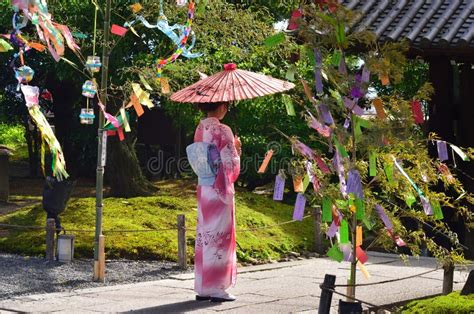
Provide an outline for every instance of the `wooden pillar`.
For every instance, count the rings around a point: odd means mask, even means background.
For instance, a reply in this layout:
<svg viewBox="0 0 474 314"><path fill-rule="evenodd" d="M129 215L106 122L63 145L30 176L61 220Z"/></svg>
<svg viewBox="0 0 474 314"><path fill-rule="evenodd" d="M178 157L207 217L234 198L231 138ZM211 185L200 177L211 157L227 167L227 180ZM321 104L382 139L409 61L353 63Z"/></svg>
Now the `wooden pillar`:
<svg viewBox="0 0 474 314"><path fill-rule="evenodd" d="M452 292L453 290L454 270L454 265L450 263L444 266L443 285L442 295L446 295Z"/></svg>
<svg viewBox="0 0 474 314"><path fill-rule="evenodd" d="M474 147L474 124L472 119L474 115L474 71L472 68L472 62L464 62L464 64L460 66L459 80L460 100L456 143L463 147ZM466 191L474 191L474 181L468 177L474 178L474 162L464 162L457 159L457 166L462 173L458 173L458 177L463 184ZM465 224L459 227L465 229L460 232L460 241L469 248L465 253L466 258L474 259L474 230L470 230Z"/></svg>
<svg viewBox="0 0 474 314"><path fill-rule="evenodd" d="M51 218L48 218L46 224L46 259L49 261L54 261L55 257L55 220Z"/></svg>
<svg viewBox="0 0 474 314"><path fill-rule="evenodd" d="M104 234L99 236L98 251L98 261L94 261L94 280L100 282L104 282L105 280L105 267L106 269L105 260L105 238Z"/></svg>
<svg viewBox="0 0 474 314"><path fill-rule="evenodd" d="M0 149L0 202L8 202L9 196L9 169L8 171L9 165L9 157L8 152L3 153L2 149L1 151Z"/></svg>
<svg viewBox="0 0 474 314"><path fill-rule="evenodd" d="M454 87L453 74L453 68L449 59L445 57L434 57L429 60L429 80L433 85L435 92L429 105L429 117L428 128L429 132L435 132L446 141L453 142L454 138L454 129L455 105L453 102L453 91Z"/></svg>

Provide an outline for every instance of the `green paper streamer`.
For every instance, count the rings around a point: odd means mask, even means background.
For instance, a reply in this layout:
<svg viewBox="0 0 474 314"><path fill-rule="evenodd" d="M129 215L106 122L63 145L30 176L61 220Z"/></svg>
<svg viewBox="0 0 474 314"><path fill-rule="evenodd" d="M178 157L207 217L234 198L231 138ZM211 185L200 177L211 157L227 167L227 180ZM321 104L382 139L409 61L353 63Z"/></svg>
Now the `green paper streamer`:
<svg viewBox="0 0 474 314"><path fill-rule="evenodd" d="M282 43L286 40L286 37L284 33L283 32L279 32L279 33L273 35L269 37L264 40L264 43L267 48L272 48Z"/></svg>
<svg viewBox="0 0 474 314"><path fill-rule="evenodd" d="M344 23L343 22L339 22L336 28L337 29L336 36L337 43L341 46L343 46L346 44L345 27Z"/></svg>
<svg viewBox="0 0 474 314"><path fill-rule="evenodd" d="M354 136L357 143L362 135L362 132L361 127L366 128L371 128L371 125L369 121L365 119L355 116L354 117Z"/></svg>
<svg viewBox="0 0 474 314"><path fill-rule="evenodd" d="M369 231L373 228L375 224L370 218L366 216L362 221L366 227Z"/></svg>
<svg viewBox="0 0 474 314"><path fill-rule="evenodd" d="M325 197L323 197L322 212L322 221L325 222L332 222L332 216L331 201L329 198Z"/></svg>
<svg viewBox="0 0 474 314"><path fill-rule="evenodd" d="M309 65L314 66L315 66L316 63L314 53L313 48L306 46L302 46L301 50L300 51L301 55L305 57L309 64Z"/></svg>
<svg viewBox="0 0 474 314"><path fill-rule="evenodd" d="M337 245L333 245L329 250L328 249L327 256L333 260L338 262L342 262L343 258L343 252L341 251Z"/></svg>
<svg viewBox="0 0 474 314"><path fill-rule="evenodd" d="M340 94L337 90L333 90L331 89L330 91L331 95L336 101L339 106L344 109L345 109L345 106L342 98Z"/></svg>
<svg viewBox="0 0 474 314"><path fill-rule="evenodd" d="M411 208L412 206L416 201L416 199L414 195L410 193L405 196L405 201L407 205L407 206Z"/></svg>
<svg viewBox="0 0 474 314"><path fill-rule="evenodd" d="M363 220L365 217L365 205L362 199L355 199L356 213L356 218L359 220Z"/></svg>
<svg viewBox="0 0 474 314"><path fill-rule="evenodd" d="M81 39L87 39L88 37L89 36L85 34L80 32L71 32L71 35L76 38Z"/></svg>
<svg viewBox="0 0 474 314"><path fill-rule="evenodd" d="M309 178L308 174L306 174L303 179L303 193L305 193L307 188L308 187L310 182L310 178Z"/></svg>
<svg viewBox="0 0 474 314"><path fill-rule="evenodd" d="M375 151L371 151L369 157L369 174L371 177L375 177L377 172L376 167L377 154Z"/></svg>
<svg viewBox="0 0 474 314"><path fill-rule="evenodd" d="M349 230L347 221L344 219L342 219L340 227L340 243L343 244L349 243Z"/></svg>
<svg viewBox="0 0 474 314"><path fill-rule="evenodd" d="M434 216L435 218L440 220L444 218L444 217L440 204L438 200L433 200L431 203L432 208L434 213Z"/></svg>
<svg viewBox="0 0 474 314"><path fill-rule="evenodd" d="M295 65L290 65L286 73L286 79L290 81L294 81L295 79L295 75L297 71L297 69Z"/></svg>
<svg viewBox="0 0 474 314"><path fill-rule="evenodd" d="M294 116L296 115L293 103L290 96L286 95L283 95L283 101L285 105L287 112L288 115L290 116Z"/></svg>
<svg viewBox="0 0 474 314"><path fill-rule="evenodd" d="M330 60L331 60L331 64L336 67L339 65L341 58L342 55L340 51L338 50L336 51L334 51L334 52Z"/></svg>
<svg viewBox="0 0 474 314"><path fill-rule="evenodd" d="M394 183L393 176L393 164L389 164L387 162L384 166L384 170L389 184L393 184Z"/></svg>
<svg viewBox="0 0 474 314"><path fill-rule="evenodd" d="M460 156L463 161L468 161L470 160L468 156L458 147L452 144L450 144L451 148Z"/></svg>
<svg viewBox="0 0 474 314"><path fill-rule="evenodd" d="M336 207L339 209L345 209L343 210L347 209L348 205L348 201L344 200L338 200L334 201L336 202Z"/></svg>
<svg viewBox="0 0 474 314"><path fill-rule="evenodd" d="M13 47L6 41L2 39L0 39L0 52L6 52L10 50L13 50Z"/></svg>
<svg viewBox="0 0 474 314"><path fill-rule="evenodd" d="M336 136L333 136L334 144L339 152L343 158L349 157L349 156L346 150L345 150L344 146L341 145L339 141L338 141Z"/></svg>

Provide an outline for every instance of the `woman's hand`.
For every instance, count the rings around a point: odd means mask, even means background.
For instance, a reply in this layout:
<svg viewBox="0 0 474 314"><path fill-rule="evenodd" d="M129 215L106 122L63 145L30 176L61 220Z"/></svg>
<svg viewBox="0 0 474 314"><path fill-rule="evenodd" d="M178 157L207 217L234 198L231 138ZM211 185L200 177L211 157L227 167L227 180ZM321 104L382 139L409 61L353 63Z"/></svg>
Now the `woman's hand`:
<svg viewBox="0 0 474 314"><path fill-rule="evenodd" d="M242 153L242 144L239 137L235 136L234 139L234 144L237 151L239 155L239 157Z"/></svg>

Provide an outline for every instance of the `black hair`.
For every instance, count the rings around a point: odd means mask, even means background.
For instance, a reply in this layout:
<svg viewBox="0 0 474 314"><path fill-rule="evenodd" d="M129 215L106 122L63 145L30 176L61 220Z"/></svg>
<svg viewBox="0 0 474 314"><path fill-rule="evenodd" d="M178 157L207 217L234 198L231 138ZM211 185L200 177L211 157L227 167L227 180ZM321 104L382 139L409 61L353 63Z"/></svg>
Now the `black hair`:
<svg viewBox="0 0 474 314"><path fill-rule="evenodd" d="M202 103L198 104L198 107L202 112L207 113L215 111L222 105L226 103L217 102L215 103Z"/></svg>

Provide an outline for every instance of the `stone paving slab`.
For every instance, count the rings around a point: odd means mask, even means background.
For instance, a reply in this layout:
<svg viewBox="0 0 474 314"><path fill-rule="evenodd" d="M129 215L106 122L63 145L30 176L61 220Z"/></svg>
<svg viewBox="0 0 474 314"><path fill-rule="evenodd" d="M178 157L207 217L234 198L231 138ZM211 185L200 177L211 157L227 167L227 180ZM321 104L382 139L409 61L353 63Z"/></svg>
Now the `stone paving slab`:
<svg viewBox="0 0 474 314"><path fill-rule="evenodd" d="M102 312L149 313L215 313L219 312L232 313L307 313L316 311L319 304L320 290L319 285L323 280L325 274L329 273L337 276L336 284L346 284L349 272L349 263L336 263L325 258L316 258L306 260L248 267L239 269L237 286L230 291L238 297L237 301L218 304L207 302L196 302L194 298L192 273L179 275L164 280L134 284L95 288L59 293L26 296L0 301L0 313L16 312L92 313ZM415 278L372 286L357 287L356 297L373 304L380 305L441 293L443 269ZM430 258L410 259L410 265L406 265L395 255L376 253L371 252L369 262L365 264L372 278L366 279L357 271L357 279L359 284L378 282L417 274L436 268L436 260ZM471 267L455 271L454 288L460 291ZM332 303L332 312L336 313L340 296L334 295ZM345 287L338 287L336 291L345 293Z"/></svg>

